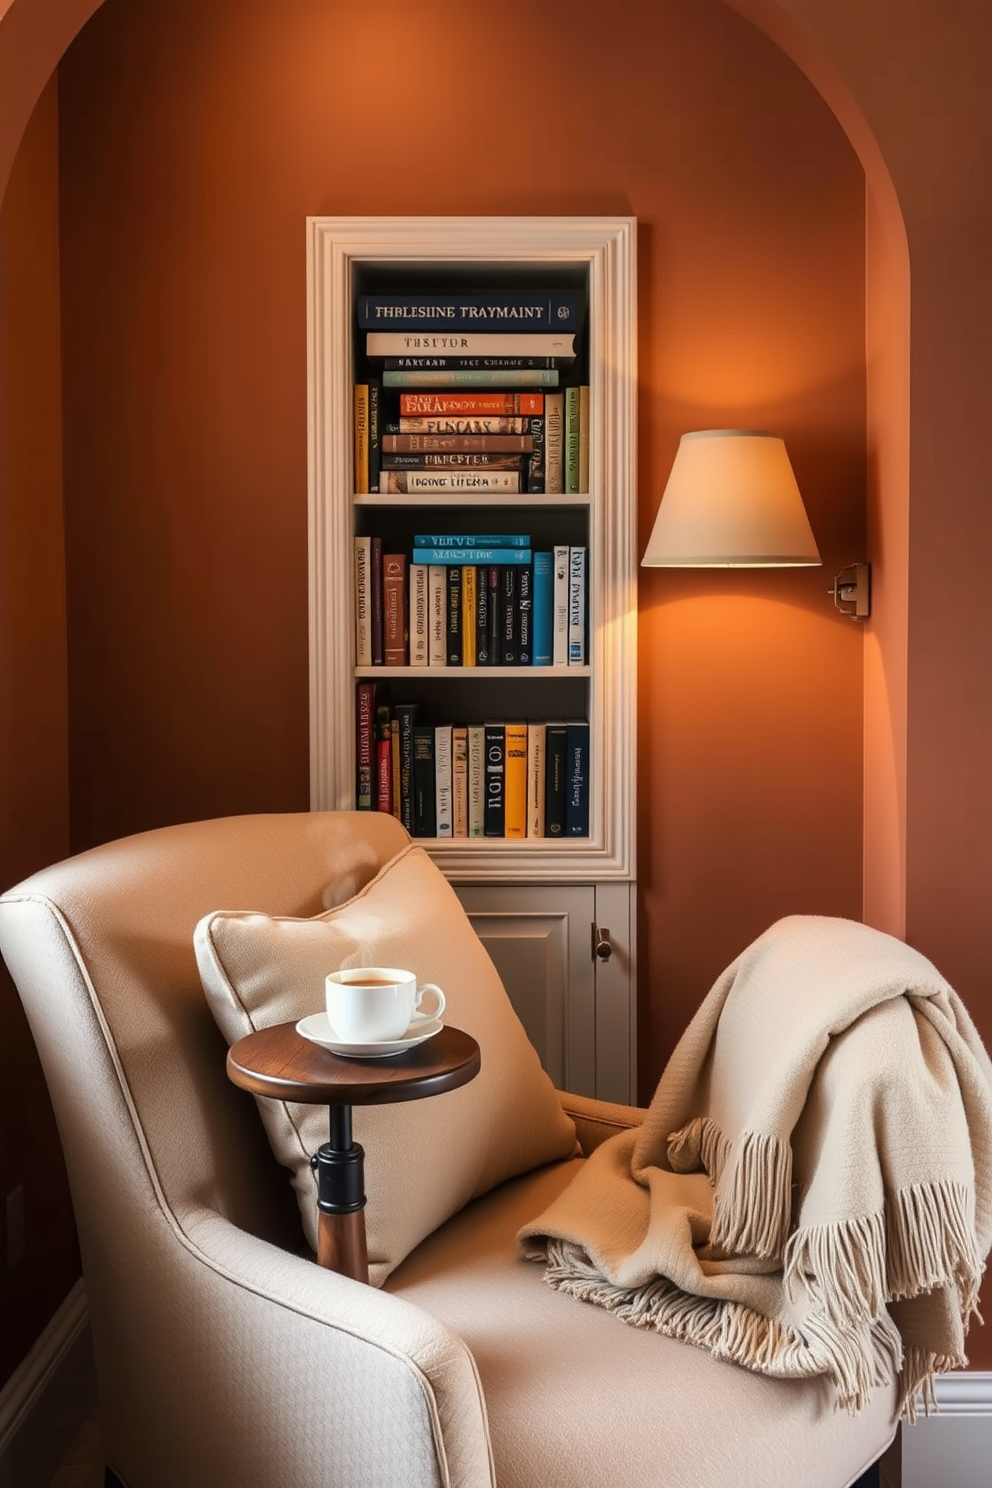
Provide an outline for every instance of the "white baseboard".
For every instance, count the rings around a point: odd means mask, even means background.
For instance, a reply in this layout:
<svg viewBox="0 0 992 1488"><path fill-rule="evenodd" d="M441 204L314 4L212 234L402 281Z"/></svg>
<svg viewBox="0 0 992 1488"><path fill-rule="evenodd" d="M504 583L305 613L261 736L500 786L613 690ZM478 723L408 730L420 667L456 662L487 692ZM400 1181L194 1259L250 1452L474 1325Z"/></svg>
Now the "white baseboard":
<svg viewBox="0 0 992 1488"><path fill-rule="evenodd" d="M0 1391L0 1488L46 1488L68 1447L94 1405L96 1393L84 1282L78 1281L26 1357Z"/></svg>
<svg viewBox="0 0 992 1488"><path fill-rule="evenodd" d="M939 1376L935 1388L938 1411L927 1418L920 1414L916 1423L901 1429L901 1488L975 1488L987 1488L992 1480L992 1372L963 1371Z"/></svg>

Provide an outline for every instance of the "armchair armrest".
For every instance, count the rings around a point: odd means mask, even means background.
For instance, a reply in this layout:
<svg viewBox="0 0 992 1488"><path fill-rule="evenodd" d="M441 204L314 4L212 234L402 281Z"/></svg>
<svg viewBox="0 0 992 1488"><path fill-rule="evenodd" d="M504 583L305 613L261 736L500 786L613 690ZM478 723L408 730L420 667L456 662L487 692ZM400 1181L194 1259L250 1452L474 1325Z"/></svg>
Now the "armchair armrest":
<svg viewBox="0 0 992 1488"><path fill-rule="evenodd" d="M558 1090L559 1101L566 1114L573 1120L583 1154L587 1156L604 1141L619 1131L641 1125L646 1115L646 1109L613 1102L604 1101Z"/></svg>

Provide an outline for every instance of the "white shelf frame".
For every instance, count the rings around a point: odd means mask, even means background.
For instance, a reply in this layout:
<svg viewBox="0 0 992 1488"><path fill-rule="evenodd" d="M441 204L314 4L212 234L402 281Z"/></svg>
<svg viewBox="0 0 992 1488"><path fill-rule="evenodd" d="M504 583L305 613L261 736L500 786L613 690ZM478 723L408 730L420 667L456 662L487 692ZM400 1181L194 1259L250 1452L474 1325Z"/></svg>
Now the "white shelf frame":
<svg viewBox="0 0 992 1488"><path fill-rule="evenodd" d="M584 264L588 268L590 333L589 668L571 669L571 675L588 675L591 769L590 837L565 841L486 839L422 842L448 877L459 882L588 882L635 877L636 694L636 221L627 217L308 217L307 218L307 279L311 809L352 809L355 804L355 694L353 572L354 505L396 505L389 498L357 497L353 489L353 294L355 270L363 265L472 263L482 266ZM526 506L584 505L585 497L535 497L520 500ZM449 676L448 670L402 669L403 677ZM454 505L444 499L422 505Z"/></svg>

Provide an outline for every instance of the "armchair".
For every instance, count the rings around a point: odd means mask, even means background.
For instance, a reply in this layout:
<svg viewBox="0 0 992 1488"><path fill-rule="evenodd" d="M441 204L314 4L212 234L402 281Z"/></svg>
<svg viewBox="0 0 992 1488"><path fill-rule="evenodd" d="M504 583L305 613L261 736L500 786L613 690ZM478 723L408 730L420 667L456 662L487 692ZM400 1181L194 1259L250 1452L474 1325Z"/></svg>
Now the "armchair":
<svg viewBox="0 0 992 1488"><path fill-rule="evenodd" d="M267 1141L254 1100L225 1077L225 1041L205 997L194 949L194 929L220 908L307 919L359 895L410 841L394 819L375 813L302 813L220 819L161 829L98 847L37 874L0 898L0 948L22 997L59 1121L79 1233L99 1385L99 1406L109 1467L130 1488L566 1488L844 1488L878 1458L895 1432L894 1389L880 1388L856 1418L838 1410L825 1380L772 1380L667 1337L638 1330L550 1288L516 1243L517 1230L560 1194L587 1153L607 1136L642 1119L642 1111L560 1094L560 1109L573 1121L580 1151L515 1173L464 1204L369 1287L317 1266L304 1243L292 1190ZM452 894L451 922L432 926L434 937L455 944L467 925Z"/></svg>

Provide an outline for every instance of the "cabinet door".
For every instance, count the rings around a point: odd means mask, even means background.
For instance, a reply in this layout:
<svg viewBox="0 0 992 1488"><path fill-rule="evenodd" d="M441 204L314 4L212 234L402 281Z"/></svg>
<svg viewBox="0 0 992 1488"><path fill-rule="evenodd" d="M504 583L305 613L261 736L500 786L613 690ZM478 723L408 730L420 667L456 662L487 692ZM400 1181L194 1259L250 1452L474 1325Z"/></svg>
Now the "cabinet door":
<svg viewBox="0 0 992 1488"><path fill-rule="evenodd" d="M581 1094L625 1102L633 1100L633 965L629 885L568 885L455 885L455 890L499 973L513 1005L555 1086ZM594 954L593 926L608 929L611 954L605 961Z"/></svg>

